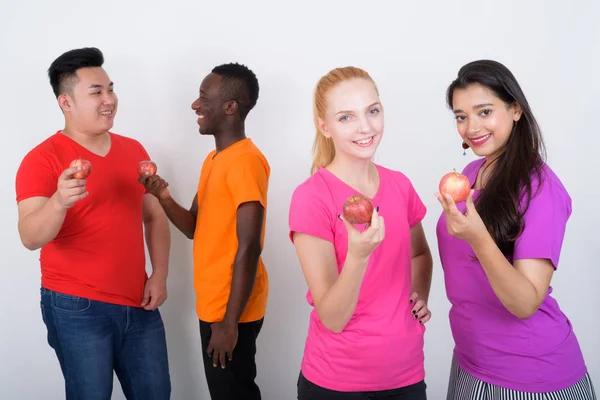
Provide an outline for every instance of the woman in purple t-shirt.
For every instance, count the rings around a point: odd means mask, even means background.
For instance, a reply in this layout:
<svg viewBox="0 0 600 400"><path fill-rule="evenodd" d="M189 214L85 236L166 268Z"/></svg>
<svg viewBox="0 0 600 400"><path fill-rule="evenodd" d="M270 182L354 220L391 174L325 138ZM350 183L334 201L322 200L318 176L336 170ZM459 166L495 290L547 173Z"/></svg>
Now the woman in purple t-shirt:
<svg viewBox="0 0 600 400"><path fill-rule="evenodd" d="M447 89L447 103L455 115L458 131L463 141L463 148L471 148L480 159L469 164L462 173L470 179L472 187L467 201L456 203L448 196L436 195L444 210L437 226L438 244L448 298L451 303L450 323L455 343L447 400L546 399L597 399L580 348L570 322L551 295L551 279L558 266L566 224L571 212L571 198L562 183L544 161L542 136L526 98L512 73L499 62L483 60L470 63L461 68L456 79Z"/></svg>

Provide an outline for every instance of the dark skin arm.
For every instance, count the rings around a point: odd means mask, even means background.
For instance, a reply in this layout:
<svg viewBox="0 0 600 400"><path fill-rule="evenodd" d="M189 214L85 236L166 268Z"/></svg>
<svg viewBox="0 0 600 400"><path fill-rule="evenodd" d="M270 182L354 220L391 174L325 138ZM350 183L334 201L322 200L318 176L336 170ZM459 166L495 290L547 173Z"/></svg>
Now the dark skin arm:
<svg viewBox="0 0 600 400"><path fill-rule="evenodd" d="M231 362L234 349L237 343L239 321L252 292L257 272L259 258L262 251L261 238L264 216L264 207L258 202L249 202L241 204L238 208L236 218L236 232L238 240L238 247L234 261L231 288L225 315L223 321L211 324L212 332L207 352L213 359L213 366L216 367L220 364L222 368L226 368L226 358Z"/></svg>
<svg viewBox="0 0 600 400"><path fill-rule="evenodd" d="M188 239L192 240L194 236L196 225L196 221L198 210L198 194L196 193L189 211L185 209L176 202L171 196L168 189L168 183L158 175L151 176L143 175L137 180L145 187L147 191L157 197L168 218L178 230L180 230Z"/></svg>

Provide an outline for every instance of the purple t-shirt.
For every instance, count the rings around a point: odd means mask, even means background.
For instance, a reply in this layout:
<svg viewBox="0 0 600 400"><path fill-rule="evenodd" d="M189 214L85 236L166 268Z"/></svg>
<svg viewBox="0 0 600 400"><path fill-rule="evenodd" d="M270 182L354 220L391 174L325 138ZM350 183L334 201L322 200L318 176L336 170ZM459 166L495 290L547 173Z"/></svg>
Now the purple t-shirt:
<svg viewBox="0 0 600 400"><path fill-rule="evenodd" d="M425 326L419 323L412 314L409 299L412 291L410 229L421 222L426 213L426 208L408 178L400 172L387 169L378 165L380 184L377 194L372 198L373 206L380 206L379 213L385 220L385 238L371 255L361 287L357 305L352 316L341 333L333 333L323 325L315 308L311 312L301 369L305 377L314 384L331 390L361 392L393 389L414 384L425 378L423 349ZM295 231L333 242L339 272L343 269L348 249L348 236L346 227L337 216L341 213L344 200L357 192L326 169L322 168L295 189L292 198L289 213L290 238ZM309 290L306 297L309 304L314 307L312 295Z"/></svg>
<svg viewBox="0 0 600 400"><path fill-rule="evenodd" d="M514 390L533 392L549 392L563 389L572 385L582 378L587 371L581 350L569 320L551 295L551 286L538 311L529 318L522 320L510 313L502 304L493 291L481 264L474 258L475 254L467 242L453 237L448 233L443 212L437 224L438 248L445 276L447 296L452 305L449 316L451 328L455 343L454 355L458 363L466 372L485 382ZM571 213L571 198L559 179L548 166L544 165L541 187L530 203L524 217L525 227L521 235L516 241L512 259L547 258L557 269L567 221ZM471 182L475 181L484 158L469 164L463 172ZM532 186L534 196L540 183L535 179ZM459 210L465 212L465 202L456 204ZM479 194L475 190L474 199Z"/></svg>

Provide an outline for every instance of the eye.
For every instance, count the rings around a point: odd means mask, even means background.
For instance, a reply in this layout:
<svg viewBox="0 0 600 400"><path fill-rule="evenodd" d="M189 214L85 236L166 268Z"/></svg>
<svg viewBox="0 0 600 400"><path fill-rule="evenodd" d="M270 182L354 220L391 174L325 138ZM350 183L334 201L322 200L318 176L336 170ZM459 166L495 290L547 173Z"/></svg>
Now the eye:
<svg viewBox="0 0 600 400"><path fill-rule="evenodd" d="M466 120L466 117L461 115L459 115L455 117L456 121L458 122L462 122Z"/></svg>
<svg viewBox="0 0 600 400"><path fill-rule="evenodd" d="M490 115L492 112L493 111L489 109L485 109L481 111L480 114L486 116Z"/></svg>
<svg viewBox="0 0 600 400"><path fill-rule="evenodd" d="M338 121L342 122L346 122L349 118L349 116L348 115L344 115L338 119L340 120Z"/></svg>
<svg viewBox="0 0 600 400"><path fill-rule="evenodd" d="M380 112L379 108L376 107L376 108L371 109L369 112L369 114L375 115L379 113Z"/></svg>

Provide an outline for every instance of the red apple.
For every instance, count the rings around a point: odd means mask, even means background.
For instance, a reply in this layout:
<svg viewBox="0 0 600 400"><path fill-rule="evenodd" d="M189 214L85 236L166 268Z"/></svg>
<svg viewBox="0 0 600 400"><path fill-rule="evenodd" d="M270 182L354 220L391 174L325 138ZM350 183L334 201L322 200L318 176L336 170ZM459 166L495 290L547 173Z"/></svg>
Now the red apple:
<svg viewBox="0 0 600 400"><path fill-rule="evenodd" d="M90 162L86 160L80 158L72 161L70 165L70 168L74 168L79 167L82 169L72 174L72 178L79 179L85 179L90 175L92 170L92 166Z"/></svg>
<svg viewBox="0 0 600 400"><path fill-rule="evenodd" d="M363 224L367 223L371 221L374 208L370 200L364 196L357 194L346 199L343 205L343 215L346 220L352 224Z"/></svg>
<svg viewBox="0 0 600 400"><path fill-rule="evenodd" d="M142 175L147 172L149 176L152 176L156 174L157 170L157 165L152 161L148 160L144 160L139 163L138 168L138 175Z"/></svg>
<svg viewBox="0 0 600 400"><path fill-rule="evenodd" d="M439 184L439 191L444 197L447 193L452 197L455 203L461 202L466 200L471 188L471 184L468 178L462 174L455 171L448 173L443 176Z"/></svg>

